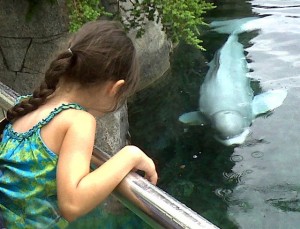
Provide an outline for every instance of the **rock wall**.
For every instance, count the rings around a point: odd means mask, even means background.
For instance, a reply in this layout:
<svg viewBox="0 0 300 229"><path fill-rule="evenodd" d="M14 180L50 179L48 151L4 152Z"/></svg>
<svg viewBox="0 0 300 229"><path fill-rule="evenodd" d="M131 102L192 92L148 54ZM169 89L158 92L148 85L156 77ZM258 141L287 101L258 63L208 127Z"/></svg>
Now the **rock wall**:
<svg viewBox="0 0 300 229"><path fill-rule="evenodd" d="M68 19L63 9L64 1L57 1L59 4L50 4L45 1L45 4L40 4L34 14L31 20L26 20L29 5L26 0L0 0L0 67L1 81L9 86L18 92L22 94L31 92L33 87L37 86L49 60L59 48L63 46L68 36L67 30L68 26Z"/></svg>
<svg viewBox="0 0 300 229"><path fill-rule="evenodd" d="M140 83L139 90L141 90L148 86L152 83L159 78L163 76L170 67L169 53L172 48L172 44L167 39L165 33L161 30L161 26L153 22L148 22L146 25L146 31L141 39L135 39L135 32L133 31L129 34L135 42L135 44L140 62L141 70L141 79Z"/></svg>
<svg viewBox="0 0 300 229"><path fill-rule="evenodd" d="M46 1L40 1L30 20L26 20L29 5L27 0L0 0L0 81L7 85L21 94L29 94L38 85L51 59L61 50L67 48L67 43L70 36L68 32L68 14L65 0L57 0L54 5ZM168 70L170 65L169 60L170 45L160 27L154 23L149 23L144 37L140 39L135 39L134 31L130 34L136 45L141 66L141 78L140 89L145 87L155 80L160 77ZM119 111L108 115L98 120L98 127L99 131L96 143L100 148L109 153L113 154L125 145L128 128L127 109L125 105ZM109 10L115 13L118 9L118 0L101 0L102 4Z"/></svg>

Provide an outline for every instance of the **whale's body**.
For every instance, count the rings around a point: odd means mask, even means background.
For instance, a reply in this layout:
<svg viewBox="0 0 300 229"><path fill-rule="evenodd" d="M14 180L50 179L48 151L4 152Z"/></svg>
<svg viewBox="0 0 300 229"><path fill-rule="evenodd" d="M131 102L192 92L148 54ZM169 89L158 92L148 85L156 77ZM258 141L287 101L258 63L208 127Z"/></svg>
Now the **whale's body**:
<svg viewBox="0 0 300 229"><path fill-rule="evenodd" d="M205 124L209 122L216 131L216 138L226 145L238 144L242 144L245 140L249 132L249 127L256 116L280 106L283 102L287 94L286 90L279 89L265 92L255 96L253 91L250 86L250 79L248 76L247 62L244 53L243 45L238 40L238 35L241 30L237 29L232 32L223 46L215 54L213 59L209 64L209 69L206 75L203 83L200 88L199 107L199 111L186 113L180 116L179 120L184 123L195 125L200 124ZM244 19L241 23L245 23Z"/></svg>

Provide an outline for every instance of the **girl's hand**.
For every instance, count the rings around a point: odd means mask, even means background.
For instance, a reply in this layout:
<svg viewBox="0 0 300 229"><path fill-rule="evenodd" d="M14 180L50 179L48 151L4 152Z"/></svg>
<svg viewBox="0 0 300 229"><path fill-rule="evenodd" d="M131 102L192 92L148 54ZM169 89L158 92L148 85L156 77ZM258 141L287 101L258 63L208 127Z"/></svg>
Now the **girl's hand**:
<svg viewBox="0 0 300 229"><path fill-rule="evenodd" d="M127 146L126 146L118 153L123 153L128 154L129 157L132 157L135 162L134 165L133 170L140 170L144 172L145 172L145 178L151 182L152 184L156 185L158 177L153 160L146 155L142 150L135 146L129 145Z"/></svg>

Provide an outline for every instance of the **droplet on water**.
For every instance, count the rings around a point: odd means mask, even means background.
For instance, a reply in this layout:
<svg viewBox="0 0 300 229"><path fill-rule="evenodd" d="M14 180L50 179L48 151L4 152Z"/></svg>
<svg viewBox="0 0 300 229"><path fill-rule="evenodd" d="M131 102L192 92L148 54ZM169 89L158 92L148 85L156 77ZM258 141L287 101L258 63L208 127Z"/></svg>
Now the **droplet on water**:
<svg viewBox="0 0 300 229"><path fill-rule="evenodd" d="M232 155L230 158L231 161L235 162L239 162L243 160L243 157L240 155Z"/></svg>
<svg viewBox="0 0 300 229"><path fill-rule="evenodd" d="M251 156L255 158L260 158L264 155L263 152L259 151L254 151L256 152L253 152L252 151Z"/></svg>

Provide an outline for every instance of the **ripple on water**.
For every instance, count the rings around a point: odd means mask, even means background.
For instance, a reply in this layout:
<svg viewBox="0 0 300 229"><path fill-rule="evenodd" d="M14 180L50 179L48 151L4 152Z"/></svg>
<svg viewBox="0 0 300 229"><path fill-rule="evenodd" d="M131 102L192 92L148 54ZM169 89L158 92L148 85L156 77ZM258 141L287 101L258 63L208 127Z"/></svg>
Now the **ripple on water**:
<svg viewBox="0 0 300 229"><path fill-rule="evenodd" d="M244 170L242 173L238 173L232 172L231 173L223 172L223 177L229 182L243 183L242 182L243 180L242 179L247 175L253 173L253 170L249 169L248 170Z"/></svg>
<svg viewBox="0 0 300 229"><path fill-rule="evenodd" d="M242 174L231 172L232 173L223 172L223 177L229 182L235 182L237 183L241 182Z"/></svg>
<svg viewBox="0 0 300 229"><path fill-rule="evenodd" d="M242 173L242 176L246 176L245 175L253 173L253 170L249 169L246 169L248 170L244 170Z"/></svg>
<svg viewBox="0 0 300 229"><path fill-rule="evenodd" d="M251 156L254 158L260 158L264 156L264 153L260 151L255 151L251 153Z"/></svg>
<svg viewBox="0 0 300 229"><path fill-rule="evenodd" d="M285 212L300 212L300 200L298 199L288 199L281 198L277 199L271 199L265 201L273 206Z"/></svg>
<svg viewBox="0 0 300 229"><path fill-rule="evenodd" d="M223 199L224 201L228 201L229 196L231 195L233 191L231 189L219 188L214 191L214 193L219 197Z"/></svg>
<svg viewBox="0 0 300 229"><path fill-rule="evenodd" d="M231 161L234 162L239 162L243 160L243 157L240 155L232 155L230 158Z"/></svg>

